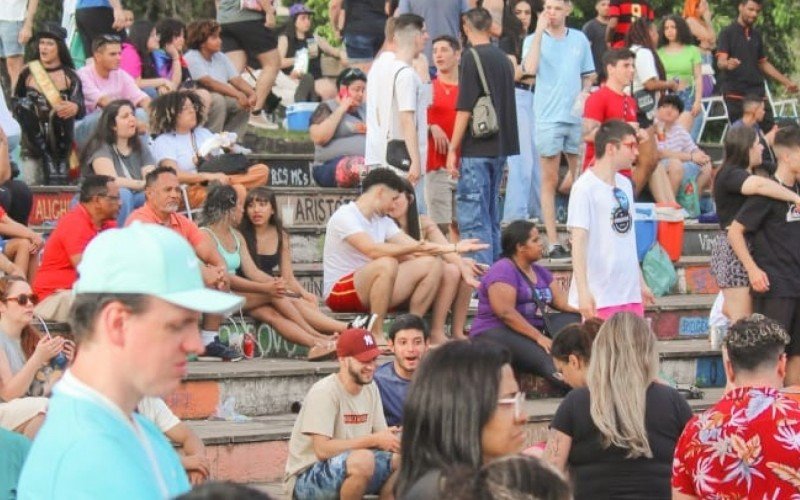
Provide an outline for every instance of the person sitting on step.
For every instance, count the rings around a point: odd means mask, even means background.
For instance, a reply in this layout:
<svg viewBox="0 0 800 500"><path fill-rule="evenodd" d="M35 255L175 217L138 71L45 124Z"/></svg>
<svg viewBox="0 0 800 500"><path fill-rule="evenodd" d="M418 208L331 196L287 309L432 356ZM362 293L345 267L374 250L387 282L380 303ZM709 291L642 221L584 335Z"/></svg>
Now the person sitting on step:
<svg viewBox="0 0 800 500"><path fill-rule="evenodd" d="M72 150L75 122L85 116L84 99L81 80L76 72L72 58L65 42L66 30L54 23L46 23L37 33L33 48L33 56L21 73L13 95L13 111L22 128L29 151L40 158L44 184L66 184L69 167L69 157Z"/></svg>
<svg viewBox="0 0 800 500"><path fill-rule="evenodd" d="M121 39L114 35L101 35L92 42L93 62L76 71L82 82L87 115L76 123L75 132L75 140L80 151L86 146L96 127L100 117L102 109L110 103L118 99L126 99L132 102L136 107L135 111L138 121L138 128L140 133L146 132L149 119L147 111L151 101L150 97L139 88L133 78L127 73L120 69L121 53Z"/></svg>
<svg viewBox="0 0 800 500"><path fill-rule="evenodd" d="M327 498L360 499L366 494L381 494L382 498L391 493L394 483L393 479L399 463L399 428L387 426L378 389L373 380L377 358L380 353L375 339L369 331L362 329L348 329L341 333L337 347L339 370L314 384L307 394L293 428L289 442L289 455L286 466L284 480L292 498Z"/></svg>
<svg viewBox="0 0 800 500"><path fill-rule="evenodd" d="M211 181L234 185L239 196L244 197L247 189L266 184L269 174L269 169L265 164L243 165L239 173L225 173L221 170L212 169L201 171L201 163L209 160L208 155L217 155L223 151L218 146L207 154L201 152L205 144L215 136L210 130L200 125L205 111L201 98L192 91L177 91L160 96L153 102L151 130L156 136L153 149L155 159L158 163L175 169L182 184L188 184L187 192L190 206L197 209L206 197L206 185ZM244 152L240 146L233 145L232 152ZM236 155L229 155L230 159Z"/></svg>
<svg viewBox="0 0 800 500"><path fill-rule="evenodd" d="M443 252L442 246L421 240L415 240L401 231L388 214L404 189L401 178L390 169L377 168L370 171L362 182L363 193L354 201L339 207L327 222L323 256L324 297L329 308L336 312L370 312L377 316L372 323L372 333L383 342L383 321L390 308L407 307L412 314L423 316L433 303L441 281L442 262L437 255Z"/></svg>
<svg viewBox="0 0 800 500"><path fill-rule="evenodd" d="M165 226L177 232L192 246L198 259L202 262L201 271L204 284L211 289L228 290L230 283L226 270L226 263L217 251L212 241L201 233L196 224L183 215L178 213L181 199L181 192L176 171L169 167L159 166L145 176L145 204L129 215L126 225L131 225L134 221ZM201 333L205 347L204 355L228 360L241 357L234 350L220 342L215 331L203 330Z"/></svg>
<svg viewBox="0 0 800 500"><path fill-rule="evenodd" d="M125 222L132 211L144 204L144 175L155 167L153 157L147 142L143 137L138 135L135 108L131 102L126 100L118 100L110 103L104 108L94 135L83 152L81 164L85 174L107 175L113 177L120 189L120 207L117 223L118 227L124 226Z"/></svg>
<svg viewBox="0 0 800 500"><path fill-rule="evenodd" d="M236 229L243 215L244 198L239 198L233 186L215 185L209 191L201 216L203 226L201 230L214 242L217 250L225 262L232 290L246 299L242 310L258 320L270 324L278 333L289 341L309 348L308 359L312 361L323 359L332 355L335 350L335 343L330 335L344 330L346 325L330 318L301 298L287 296L286 284L282 278L274 278L260 270L255 264L242 235ZM217 330L219 326L211 323L207 319L204 327L208 330Z"/></svg>
<svg viewBox="0 0 800 500"><path fill-rule="evenodd" d="M389 346L394 355L394 360L387 362L376 369L374 378L380 392L384 413L388 426L402 426L403 416L403 408L408 390L415 372L429 347L430 332L424 320L420 317L413 314L405 314L395 318L388 332Z"/></svg>
<svg viewBox="0 0 800 500"><path fill-rule="evenodd" d="M72 209L60 218L55 228L45 243L40 266L32 284L34 292L41 301L36 307L36 314L48 321L66 322L73 299L72 287L78 277L77 267L88 244L102 231L115 227L119 208L119 188L112 177L101 175L90 175L84 179L80 188L79 203Z"/></svg>

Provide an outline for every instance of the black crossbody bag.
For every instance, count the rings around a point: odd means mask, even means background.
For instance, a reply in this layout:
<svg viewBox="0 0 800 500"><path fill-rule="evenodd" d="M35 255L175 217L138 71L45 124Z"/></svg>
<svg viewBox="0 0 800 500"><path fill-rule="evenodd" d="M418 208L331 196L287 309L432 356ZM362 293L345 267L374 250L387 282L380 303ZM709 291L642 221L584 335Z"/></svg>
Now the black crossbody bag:
<svg viewBox="0 0 800 500"><path fill-rule="evenodd" d="M530 287L533 299L537 307L543 318L545 325L543 333L548 337L552 338L566 326L575 323L581 323L582 319L581 315L577 313L556 311L548 312L549 307L537 295L535 285L519 266L514 262L515 266Z"/></svg>

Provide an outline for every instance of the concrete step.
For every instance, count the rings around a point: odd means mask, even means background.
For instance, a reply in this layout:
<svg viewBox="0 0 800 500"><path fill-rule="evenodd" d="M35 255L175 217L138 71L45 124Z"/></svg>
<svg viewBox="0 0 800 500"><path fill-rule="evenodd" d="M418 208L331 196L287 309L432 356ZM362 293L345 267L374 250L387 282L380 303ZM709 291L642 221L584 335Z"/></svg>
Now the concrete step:
<svg viewBox="0 0 800 500"><path fill-rule="evenodd" d="M174 412L183 419L206 419L215 414L219 405L233 397L235 411L246 416L276 415L290 412L296 403L303 400L309 388L318 380L338 370L338 362L313 363L301 360L255 359L231 363L219 362L196 362L190 364L189 373L178 389L164 399ZM666 379L682 384L693 384L704 387L719 387L724 385L724 375L721 369L720 352L711 349L706 339L659 341L662 370ZM537 377L524 375L519 382L532 399L557 394ZM381 364L390 361L392 357L383 357L377 362Z"/></svg>
<svg viewBox="0 0 800 500"><path fill-rule="evenodd" d="M207 455L211 464L211 477L216 480L229 480L246 483L261 483L258 487L282 495L281 485L288 453L288 442L295 419L295 414L283 414L266 417L258 417L250 421L237 423L221 421L190 421L189 425L205 441L207 448ZM532 446L546 441L547 429L561 400L557 398L526 401L525 410L528 415L526 446ZM713 406L722 396L722 389L705 389L703 399L688 401L694 412L701 412ZM271 483L267 489L262 483Z"/></svg>
<svg viewBox="0 0 800 500"><path fill-rule="evenodd" d="M324 235L310 244L299 244L295 235L291 235L292 241L293 272L305 289L321 297L323 293L323 277L322 252L321 245L323 241ZM715 294L719 292L717 284L710 272L710 256L686 256L674 263L678 276L678 281L670 293L677 294ZM564 290L568 290L572 272L572 266L568 263L551 263L545 258L540 261L540 265L550 270L553 274L554 278Z"/></svg>

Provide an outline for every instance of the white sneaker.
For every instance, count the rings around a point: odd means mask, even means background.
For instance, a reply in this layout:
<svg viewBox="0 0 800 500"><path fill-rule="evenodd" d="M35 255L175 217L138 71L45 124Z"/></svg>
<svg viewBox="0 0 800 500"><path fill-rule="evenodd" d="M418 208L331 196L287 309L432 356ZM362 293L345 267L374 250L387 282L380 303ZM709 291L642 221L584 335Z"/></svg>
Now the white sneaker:
<svg viewBox="0 0 800 500"><path fill-rule="evenodd" d="M278 124L269 119L264 111L256 115L251 115L249 122L250 126L267 130L276 130L280 128Z"/></svg>

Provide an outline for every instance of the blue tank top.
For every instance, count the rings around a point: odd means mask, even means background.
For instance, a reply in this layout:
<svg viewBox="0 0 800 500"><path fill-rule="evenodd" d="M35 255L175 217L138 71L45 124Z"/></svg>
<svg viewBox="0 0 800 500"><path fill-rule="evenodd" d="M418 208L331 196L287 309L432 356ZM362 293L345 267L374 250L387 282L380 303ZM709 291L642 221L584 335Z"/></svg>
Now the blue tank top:
<svg viewBox="0 0 800 500"><path fill-rule="evenodd" d="M234 251L230 252L226 250L217 236L209 227L203 227L202 229L208 232L212 237L216 243L218 251L222 257L226 264L226 269L229 274L235 274L241 266L240 245L240 241L233 229L229 228L231 234L236 242L236 247Z"/></svg>

